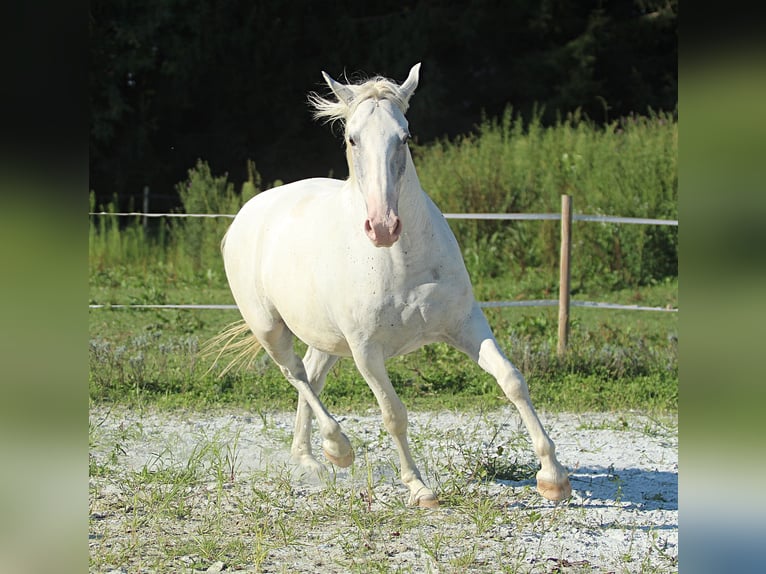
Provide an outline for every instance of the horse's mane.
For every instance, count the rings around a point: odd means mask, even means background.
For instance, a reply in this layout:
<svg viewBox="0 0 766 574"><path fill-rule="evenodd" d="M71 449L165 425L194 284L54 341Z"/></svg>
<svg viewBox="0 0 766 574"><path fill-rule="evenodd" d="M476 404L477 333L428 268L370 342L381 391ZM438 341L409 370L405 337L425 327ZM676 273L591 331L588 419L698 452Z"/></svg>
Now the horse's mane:
<svg viewBox="0 0 766 574"><path fill-rule="evenodd" d="M378 76L353 84L345 84L346 88L352 92L353 96L348 104L341 100L325 98L316 93L310 93L307 100L314 111L314 118L323 120L330 123L339 122L344 126L346 120L352 115L359 104L368 99L389 100L398 106L403 114L408 109L408 99L403 95L399 85L387 78Z"/></svg>

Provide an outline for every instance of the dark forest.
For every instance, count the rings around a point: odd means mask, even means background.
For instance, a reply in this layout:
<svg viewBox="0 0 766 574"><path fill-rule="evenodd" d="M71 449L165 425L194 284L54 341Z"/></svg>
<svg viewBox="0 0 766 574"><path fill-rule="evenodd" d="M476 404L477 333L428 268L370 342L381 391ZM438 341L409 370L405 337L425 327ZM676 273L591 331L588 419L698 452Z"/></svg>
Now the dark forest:
<svg viewBox="0 0 766 574"><path fill-rule="evenodd" d="M235 182L246 179L247 160L253 160L266 185L278 179L286 182L310 176L347 175L339 138L311 119L305 99L308 91L324 91L321 70L341 79L380 74L402 82L413 63L422 62L421 83L408 114L413 134L419 144L470 131L483 117L500 115L509 104L522 118L538 112L546 123L575 110L602 125L628 115L677 110L677 2L656 0L611 2L591 0L435 1L319 2L308 0L204 1L164 0L105 0L91 4L89 19L90 49L90 186L100 204L118 195L123 206L149 185L157 209L175 206L174 187L200 157L217 173L228 173Z"/></svg>

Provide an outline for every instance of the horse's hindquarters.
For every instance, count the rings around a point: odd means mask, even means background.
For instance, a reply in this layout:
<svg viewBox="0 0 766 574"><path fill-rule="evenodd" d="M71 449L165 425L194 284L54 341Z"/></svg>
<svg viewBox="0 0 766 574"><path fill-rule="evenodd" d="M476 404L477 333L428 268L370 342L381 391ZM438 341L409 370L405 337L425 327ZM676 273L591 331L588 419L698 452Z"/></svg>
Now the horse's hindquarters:
<svg viewBox="0 0 766 574"><path fill-rule="evenodd" d="M347 299L343 292L342 271L345 265L342 248L345 243L342 226L328 225L326 229L321 223L336 219L344 220L343 181L317 178L293 183L261 193L245 205L235 219L227 234L223 251L226 273L232 293L244 318L258 337L283 324L295 335L307 344L329 354L344 356L350 355L350 350L342 332L328 311L328 302L336 298Z"/></svg>

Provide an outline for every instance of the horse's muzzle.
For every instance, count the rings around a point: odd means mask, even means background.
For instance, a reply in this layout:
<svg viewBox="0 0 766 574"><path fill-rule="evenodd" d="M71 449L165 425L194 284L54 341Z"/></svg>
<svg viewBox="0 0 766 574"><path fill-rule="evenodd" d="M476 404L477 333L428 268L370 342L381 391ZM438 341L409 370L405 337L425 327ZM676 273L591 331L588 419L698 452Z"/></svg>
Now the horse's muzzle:
<svg viewBox="0 0 766 574"><path fill-rule="evenodd" d="M391 247L400 237L402 228L401 221L398 216L395 215L376 221L369 219L365 220L364 230L368 237L376 247Z"/></svg>

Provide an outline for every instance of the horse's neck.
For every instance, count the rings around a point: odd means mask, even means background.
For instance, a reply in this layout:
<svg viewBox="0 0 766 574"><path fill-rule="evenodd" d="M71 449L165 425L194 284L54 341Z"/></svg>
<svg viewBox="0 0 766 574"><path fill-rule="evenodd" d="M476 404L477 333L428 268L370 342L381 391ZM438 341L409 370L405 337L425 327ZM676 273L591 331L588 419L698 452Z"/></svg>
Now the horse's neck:
<svg viewBox="0 0 766 574"><path fill-rule="evenodd" d="M399 198L399 215L405 218L415 224L420 224L427 223L427 219L429 215L428 204L428 199L420 184L420 179L415 169L415 165L412 161L412 157L407 153L407 164L404 170L402 186Z"/></svg>
<svg viewBox="0 0 766 574"><path fill-rule="evenodd" d="M401 239L391 247L391 253L400 252L410 261L425 261L430 263L436 260L446 259L445 268L462 265L462 257L453 235L443 216L422 187L411 159L409 157L404 176L406 178L399 199L399 213L404 227Z"/></svg>
<svg viewBox="0 0 766 574"><path fill-rule="evenodd" d="M407 218L407 224L410 229L410 233L416 230L420 230L424 233L430 233L431 221L431 211L429 207L430 200L422 188L413 162L411 157L408 152L405 171L403 176L404 180L399 201L399 215Z"/></svg>

